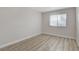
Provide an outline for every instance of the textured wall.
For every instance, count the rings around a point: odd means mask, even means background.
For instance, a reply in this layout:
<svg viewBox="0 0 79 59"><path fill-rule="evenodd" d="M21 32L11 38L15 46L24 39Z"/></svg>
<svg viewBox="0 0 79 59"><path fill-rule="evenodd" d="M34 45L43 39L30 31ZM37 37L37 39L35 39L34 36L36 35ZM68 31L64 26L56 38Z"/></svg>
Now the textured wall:
<svg viewBox="0 0 79 59"><path fill-rule="evenodd" d="M76 8L68 8L66 9L65 9L54 11L43 13L43 20L42 25L43 23L42 29L43 27L42 32L45 33L55 34L58 35L62 35L66 37L70 37L75 38L76 36ZM49 16L52 15L57 14L61 14L62 13L67 13L67 26L65 27L54 27L52 26L53 27L49 26Z"/></svg>
<svg viewBox="0 0 79 59"><path fill-rule="evenodd" d="M40 33L41 33L41 13L35 11L30 9L31 8L0 8L0 45L2 45L12 41L23 39L25 37L26 37Z"/></svg>

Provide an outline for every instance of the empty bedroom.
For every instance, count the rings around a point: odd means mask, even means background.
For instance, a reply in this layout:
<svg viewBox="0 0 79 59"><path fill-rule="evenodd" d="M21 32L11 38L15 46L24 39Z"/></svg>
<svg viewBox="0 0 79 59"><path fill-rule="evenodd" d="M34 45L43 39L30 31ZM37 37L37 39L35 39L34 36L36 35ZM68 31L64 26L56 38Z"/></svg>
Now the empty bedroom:
<svg viewBox="0 0 79 59"><path fill-rule="evenodd" d="M0 51L78 51L79 45L79 36L78 38L79 32L79 26L78 28L79 22L79 8L75 7L0 7Z"/></svg>

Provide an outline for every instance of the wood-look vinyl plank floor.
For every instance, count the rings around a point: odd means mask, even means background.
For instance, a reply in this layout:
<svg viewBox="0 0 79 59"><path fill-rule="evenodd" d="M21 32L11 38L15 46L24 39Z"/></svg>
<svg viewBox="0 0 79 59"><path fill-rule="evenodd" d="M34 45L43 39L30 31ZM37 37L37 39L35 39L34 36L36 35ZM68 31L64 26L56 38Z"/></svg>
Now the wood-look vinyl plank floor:
<svg viewBox="0 0 79 59"><path fill-rule="evenodd" d="M15 44L5 47L0 49L0 51L78 51L78 47L76 41L77 40L71 39L60 37L48 35L42 34L37 36L36 36L29 39L24 40Z"/></svg>

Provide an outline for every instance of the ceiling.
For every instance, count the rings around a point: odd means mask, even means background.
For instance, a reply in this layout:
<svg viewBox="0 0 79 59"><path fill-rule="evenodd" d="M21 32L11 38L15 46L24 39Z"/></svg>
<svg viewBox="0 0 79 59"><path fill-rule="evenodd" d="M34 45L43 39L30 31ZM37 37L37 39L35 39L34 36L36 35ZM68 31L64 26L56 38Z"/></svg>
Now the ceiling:
<svg viewBox="0 0 79 59"><path fill-rule="evenodd" d="M69 7L31 7L32 9L40 12L45 12L57 10L67 8Z"/></svg>

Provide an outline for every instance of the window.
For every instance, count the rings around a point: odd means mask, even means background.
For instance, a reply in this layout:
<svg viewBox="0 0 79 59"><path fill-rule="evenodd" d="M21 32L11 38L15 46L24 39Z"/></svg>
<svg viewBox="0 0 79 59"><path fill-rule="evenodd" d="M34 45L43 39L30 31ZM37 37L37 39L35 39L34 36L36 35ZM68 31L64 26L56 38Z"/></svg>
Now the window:
<svg viewBox="0 0 79 59"><path fill-rule="evenodd" d="M52 26L57 26L62 27L66 27L66 14L61 14L57 15L52 15L50 16L50 20L49 25Z"/></svg>

